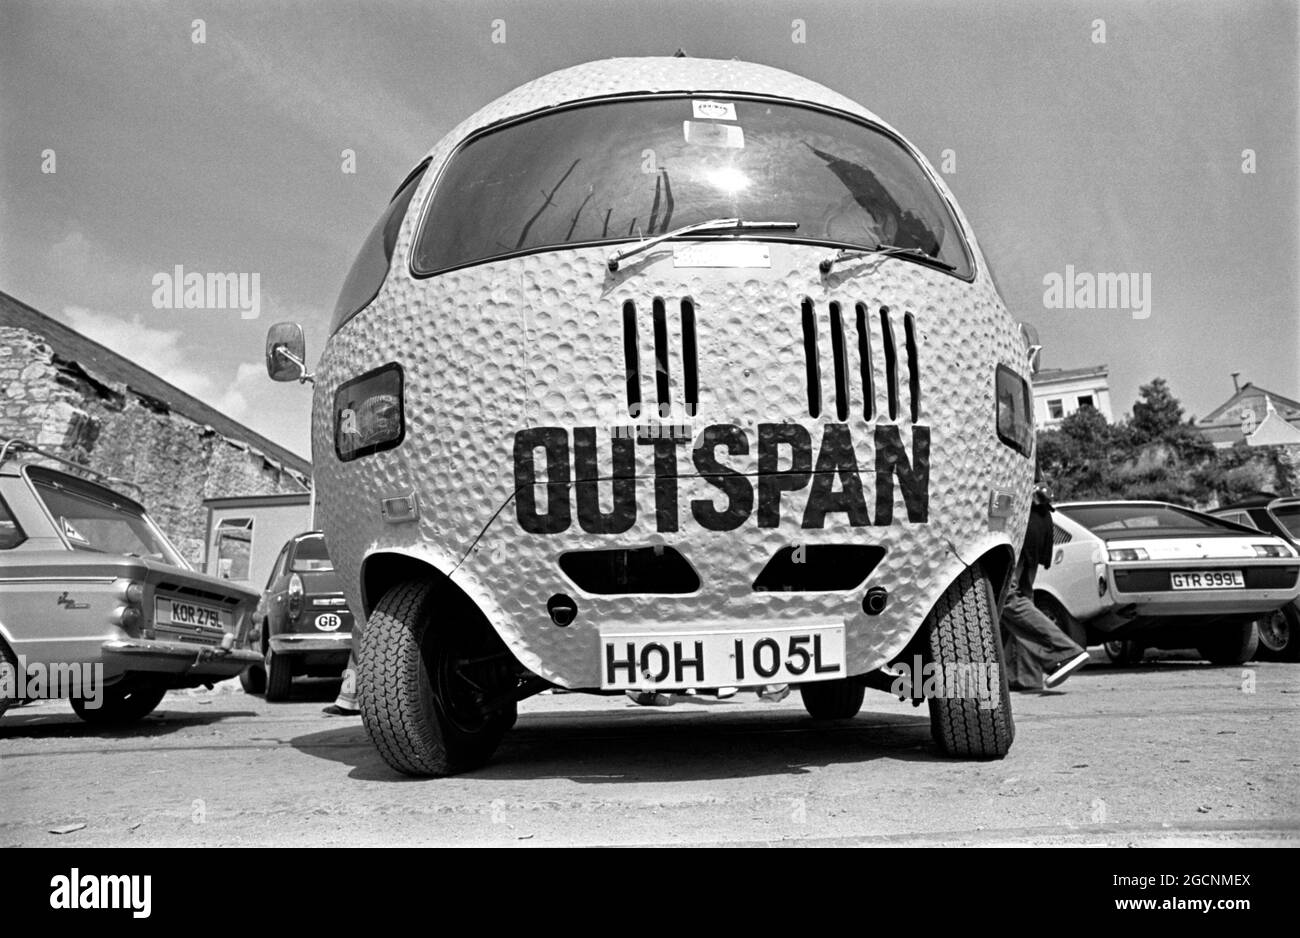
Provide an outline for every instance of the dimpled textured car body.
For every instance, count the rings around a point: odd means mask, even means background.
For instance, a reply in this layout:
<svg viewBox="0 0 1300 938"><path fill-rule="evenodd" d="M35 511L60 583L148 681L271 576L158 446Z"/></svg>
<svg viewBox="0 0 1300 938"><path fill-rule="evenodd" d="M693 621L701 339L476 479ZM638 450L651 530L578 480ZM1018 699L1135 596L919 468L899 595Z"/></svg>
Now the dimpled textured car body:
<svg viewBox="0 0 1300 938"><path fill-rule="evenodd" d="M442 775L482 764L514 721L516 700L545 687L611 693L796 684L812 717L851 717L867 685L888 689L895 678L879 669L897 660L985 670L989 693L928 694L934 737L946 754L982 758L1003 756L1014 734L996 634L997 602L1022 538L1032 484L1031 349L999 296L977 242L943 182L916 149L859 104L802 77L753 63L672 57L604 60L546 75L492 102L447 134L399 188L349 273L315 377L313 421L318 516L358 622L363 622L359 687L364 723L386 761L404 773ZM281 381L299 376L301 329L268 335L268 367Z"/></svg>

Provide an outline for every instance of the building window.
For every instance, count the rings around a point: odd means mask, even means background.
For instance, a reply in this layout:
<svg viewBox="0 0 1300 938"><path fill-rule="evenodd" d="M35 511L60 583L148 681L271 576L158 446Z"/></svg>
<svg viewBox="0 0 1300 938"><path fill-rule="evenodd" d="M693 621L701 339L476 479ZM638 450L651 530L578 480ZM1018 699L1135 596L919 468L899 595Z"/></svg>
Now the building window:
<svg viewBox="0 0 1300 938"><path fill-rule="evenodd" d="M1063 409L1063 403L1061 399L1056 399L1047 401L1048 412L1051 419L1060 419L1064 416Z"/></svg>
<svg viewBox="0 0 1300 938"><path fill-rule="evenodd" d="M253 530L253 518L226 518L219 523L216 534L215 554L216 560L214 574L220 578L244 581L248 580L250 575L251 545Z"/></svg>
<svg viewBox="0 0 1300 938"><path fill-rule="evenodd" d="M1082 395L1078 397L1078 407L1095 407L1093 395Z"/></svg>

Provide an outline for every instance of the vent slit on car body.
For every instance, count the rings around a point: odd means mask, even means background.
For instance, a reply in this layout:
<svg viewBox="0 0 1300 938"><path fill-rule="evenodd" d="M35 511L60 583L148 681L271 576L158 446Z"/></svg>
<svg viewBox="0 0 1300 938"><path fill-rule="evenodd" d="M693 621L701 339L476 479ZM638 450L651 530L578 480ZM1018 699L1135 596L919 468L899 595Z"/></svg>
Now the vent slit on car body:
<svg viewBox="0 0 1300 938"><path fill-rule="evenodd" d="M833 361L837 419L842 422L848 419L850 406L848 380L848 364L841 313L841 303L832 300L829 307L831 334L831 346Z"/></svg>
<svg viewBox="0 0 1300 938"><path fill-rule="evenodd" d="M920 418L920 371L918 361L918 350L916 335L915 317L913 313L909 312L904 315L905 345L908 361L909 393L910 415L912 423L918 422Z"/></svg>
<svg viewBox="0 0 1300 938"><path fill-rule="evenodd" d="M821 415L821 386L819 356L817 344L817 336L816 313L812 300L805 297L802 302L802 319L805 356L808 405L809 415L815 419Z"/></svg>
<svg viewBox="0 0 1300 938"><path fill-rule="evenodd" d="M886 371L886 390L888 402L888 413L890 421L897 421L898 414L897 354L892 324L890 318L890 311L888 306L880 306L880 316Z"/></svg>
<svg viewBox="0 0 1300 938"><path fill-rule="evenodd" d="M858 338L860 372L864 398L863 417L867 422L875 418L875 404L874 371L870 333L869 312L865 303L859 301L855 307Z"/></svg>
<svg viewBox="0 0 1300 938"><path fill-rule="evenodd" d="M668 357L669 353L666 309L664 301L661 297L655 297L652 302L653 334L654 341L656 388L660 407L671 402L671 396Z"/></svg>
<svg viewBox="0 0 1300 938"><path fill-rule="evenodd" d="M682 298L680 306L681 312L683 351L683 375L685 403L692 407L699 404L698 372L698 360L695 309L693 301L689 298Z"/></svg>
<svg viewBox="0 0 1300 938"><path fill-rule="evenodd" d="M635 418L640 414L641 401L639 351L635 303L630 299L623 302L624 348L628 410L629 416Z"/></svg>

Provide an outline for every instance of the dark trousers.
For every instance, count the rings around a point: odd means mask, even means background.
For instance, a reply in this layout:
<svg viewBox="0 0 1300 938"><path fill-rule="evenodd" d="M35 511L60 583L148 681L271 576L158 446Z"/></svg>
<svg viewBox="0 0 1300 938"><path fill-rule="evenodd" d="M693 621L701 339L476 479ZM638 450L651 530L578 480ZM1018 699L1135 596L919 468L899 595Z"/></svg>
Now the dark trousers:
<svg viewBox="0 0 1300 938"><path fill-rule="evenodd" d="M1016 578L1006 597L1000 620L1005 663L1009 685L1014 689L1034 689L1042 687L1044 665L1073 658L1084 651L1034 605L1032 598L1033 571L1018 569Z"/></svg>

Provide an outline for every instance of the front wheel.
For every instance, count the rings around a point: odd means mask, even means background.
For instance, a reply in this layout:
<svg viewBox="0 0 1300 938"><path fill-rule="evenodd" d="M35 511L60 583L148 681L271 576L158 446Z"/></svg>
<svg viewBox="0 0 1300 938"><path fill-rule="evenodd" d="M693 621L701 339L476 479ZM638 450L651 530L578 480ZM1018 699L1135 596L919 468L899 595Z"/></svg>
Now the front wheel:
<svg viewBox="0 0 1300 938"><path fill-rule="evenodd" d="M265 659L265 673L266 677L265 692L265 697L268 702L282 702L289 698L291 690L293 673L292 662L287 656L276 653L273 649L268 648Z"/></svg>
<svg viewBox="0 0 1300 938"><path fill-rule="evenodd" d="M515 679L512 657L486 623L473 617L470 609L435 602L430 583L411 581L391 588L378 603L365 628L359 662L358 698L366 731L386 763L401 773L417 776L444 776L473 769L487 762L516 718Z"/></svg>
<svg viewBox="0 0 1300 938"><path fill-rule="evenodd" d="M815 720L843 720L852 718L860 711L865 695L865 688L862 684L845 679L807 683L798 685L803 704L808 714Z"/></svg>
<svg viewBox="0 0 1300 938"><path fill-rule="evenodd" d="M1290 603L1256 622L1260 648L1268 653L1269 657L1275 660L1291 662L1300 661L1300 612L1295 603Z"/></svg>
<svg viewBox="0 0 1300 938"><path fill-rule="evenodd" d="M70 702L74 712L83 720L94 725L113 726L127 725L138 721L153 711L165 696L166 688L136 685L132 686L114 686L103 688L101 701L88 700L83 697L73 697Z"/></svg>
<svg viewBox="0 0 1300 938"><path fill-rule="evenodd" d="M265 693L266 687L266 671L262 665L251 665L239 673L240 683L245 693L252 695L260 695Z"/></svg>
<svg viewBox="0 0 1300 938"><path fill-rule="evenodd" d="M1250 622L1243 625L1217 628L1208 631L1197 646L1198 652L1213 665L1230 666L1243 664L1254 657L1259 642L1258 631L1254 622Z"/></svg>
<svg viewBox="0 0 1300 938"><path fill-rule="evenodd" d="M998 634L995 597L987 576L977 568L967 568L943 594L927 619L929 658L936 667L935 694L929 700L932 735L942 752L953 757L987 759L1005 757L1015 737L1007 676Z"/></svg>
<svg viewBox="0 0 1300 938"><path fill-rule="evenodd" d="M1112 640L1104 643L1103 647L1108 657L1113 664L1122 667L1136 666L1143 661L1146 649L1141 643L1133 640Z"/></svg>

